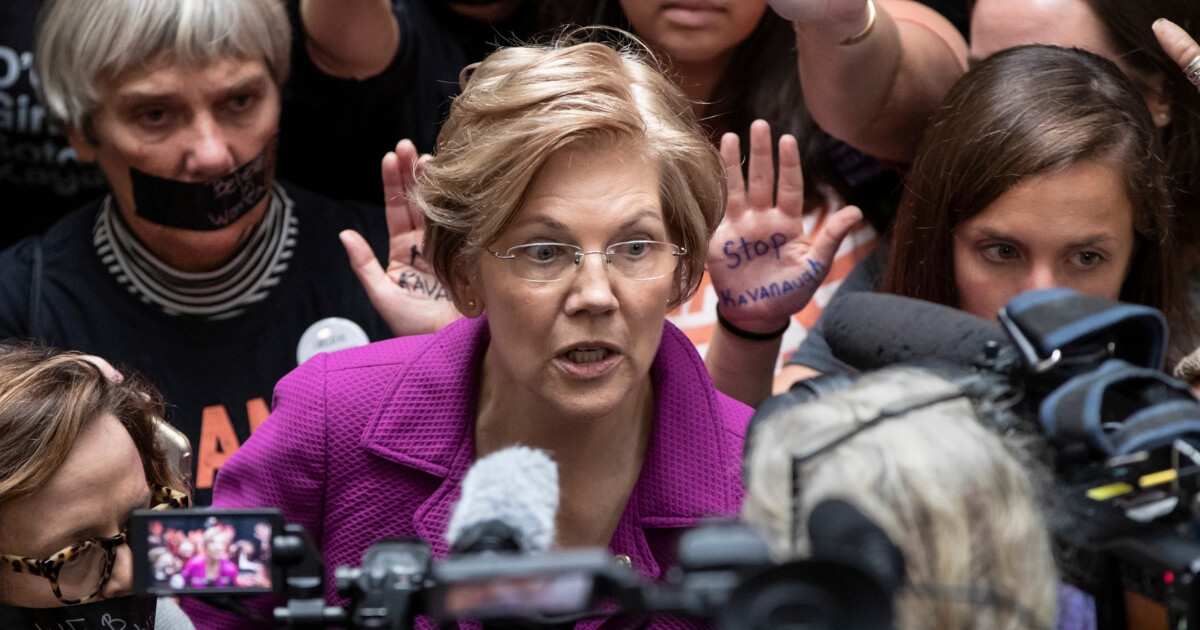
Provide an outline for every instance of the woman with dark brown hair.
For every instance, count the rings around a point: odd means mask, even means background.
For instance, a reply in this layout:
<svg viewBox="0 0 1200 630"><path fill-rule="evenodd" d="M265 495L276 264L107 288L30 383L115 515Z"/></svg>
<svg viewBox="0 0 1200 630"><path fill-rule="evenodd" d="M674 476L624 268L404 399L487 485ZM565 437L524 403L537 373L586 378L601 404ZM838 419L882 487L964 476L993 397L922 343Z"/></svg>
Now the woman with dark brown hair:
<svg viewBox="0 0 1200 630"><path fill-rule="evenodd" d="M908 176L889 246L884 270L873 270L864 264L849 277L841 292L876 289L951 306L991 320L1008 300L1025 290L1062 285L1092 295L1144 304L1163 310L1172 328L1172 364L1194 347L1194 332L1183 289L1185 277L1172 224L1174 212L1155 127L1137 89L1112 62L1084 50L1041 46L1008 49L981 62L956 84L931 121ZM824 342L820 322L774 381L776 392L817 373L845 370Z"/></svg>
<svg viewBox="0 0 1200 630"><path fill-rule="evenodd" d="M954 306L988 319L1015 293L1043 286L1067 286L1087 293L1149 305L1166 312L1173 323L1182 322L1180 275L1176 270L1176 242L1170 230L1172 207L1155 129L1138 94L1109 61L1084 51L1041 46L1011 48L986 59L957 83L934 116L911 169L894 227L888 266L880 287L885 291Z"/></svg>
<svg viewBox="0 0 1200 630"><path fill-rule="evenodd" d="M138 377L120 374L98 358L46 348L0 346L0 628L56 627L68 617L76 627L101 627L101 618L122 619L131 626L167 628L191 628L176 605L165 602L156 608L155 599L131 595L132 561L126 533L133 509L188 506L187 481L157 442L163 406L154 389Z"/></svg>

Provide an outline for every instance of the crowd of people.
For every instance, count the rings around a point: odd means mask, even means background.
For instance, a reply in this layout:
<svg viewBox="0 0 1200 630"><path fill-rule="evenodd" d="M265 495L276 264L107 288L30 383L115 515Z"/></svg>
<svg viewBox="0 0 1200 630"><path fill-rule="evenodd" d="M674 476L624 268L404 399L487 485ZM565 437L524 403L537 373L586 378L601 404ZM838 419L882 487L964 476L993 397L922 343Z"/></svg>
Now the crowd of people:
<svg viewBox="0 0 1200 630"><path fill-rule="evenodd" d="M464 476L475 460L516 443L552 452L562 494L554 524L556 548L605 547L648 581L666 579L679 534L712 515L739 515L760 525L779 559L815 551L814 522L832 499L847 502L886 533L906 558L894 621L901 628L1080 627L1080 615L1060 602L1041 443L989 430L984 411L950 395L874 426L893 398L943 390L946 382L915 371L882 371L821 400L747 423L763 401L817 375L855 373L830 347L822 311L838 295L872 290L924 300L989 320L1021 292L1055 286L1162 311L1171 332L1166 371L1200 383L1200 23L1200 6L1189 0L942 1L884 0L13 0L0 14L0 219L10 226L0 243L0 626L25 627L106 616L157 628L243 628L268 619L278 596L253 597L238 612L132 593L128 517L135 508L277 508L312 535L327 569L326 600L340 605L333 573L383 536L425 538L437 557L450 553L444 534ZM203 520L187 531L156 525L149 550L155 578L178 587L264 586L264 533ZM648 628L704 627L703 621L661 615Z"/></svg>

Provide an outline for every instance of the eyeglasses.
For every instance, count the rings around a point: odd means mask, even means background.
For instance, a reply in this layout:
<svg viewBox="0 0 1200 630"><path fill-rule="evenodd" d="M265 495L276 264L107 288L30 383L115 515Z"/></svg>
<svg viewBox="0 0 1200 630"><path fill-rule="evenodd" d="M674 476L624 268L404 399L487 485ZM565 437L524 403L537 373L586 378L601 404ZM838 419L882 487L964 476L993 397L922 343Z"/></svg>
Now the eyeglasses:
<svg viewBox="0 0 1200 630"><path fill-rule="evenodd" d="M17 556L0 554L0 568L41 577L48 579L52 590L59 601L66 605L74 605L92 600L103 588L111 576L115 560L115 549L127 542L127 531L112 537L96 538L79 541L43 559L34 559ZM186 494L161 486L152 486L154 510L188 507L190 501Z"/></svg>
<svg viewBox="0 0 1200 630"><path fill-rule="evenodd" d="M490 253L498 259L511 261L510 267L515 275L523 279L538 282L551 282L564 279L576 268L580 267L585 256L595 254L601 255L610 268L620 276L628 279L647 280L663 277L673 272L677 266L679 257L686 254L686 249L669 243L646 240L636 240L613 244L603 251L584 251L578 246L552 242L527 244L510 248L503 254L488 249Z"/></svg>

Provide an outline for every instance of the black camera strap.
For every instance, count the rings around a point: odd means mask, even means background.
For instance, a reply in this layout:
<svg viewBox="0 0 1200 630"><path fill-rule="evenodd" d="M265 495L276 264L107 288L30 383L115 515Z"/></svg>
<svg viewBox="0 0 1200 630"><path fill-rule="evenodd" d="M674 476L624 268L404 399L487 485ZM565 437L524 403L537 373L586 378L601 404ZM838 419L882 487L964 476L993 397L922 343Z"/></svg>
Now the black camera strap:
<svg viewBox="0 0 1200 630"><path fill-rule="evenodd" d="M1046 436L1057 442L1083 442L1096 452L1107 458L1166 446L1183 436L1200 436L1200 406L1190 387L1160 371L1131 365L1115 358L1106 362L1099 369L1073 377L1044 399L1039 408L1039 419Z"/></svg>
<svg viewBox="0 0 1200 630"><path fill-rule="evenodd" d="M1167 323L1161 312L1148 306L1118 302L1084 295L1068 289L1054 288L1024 293L1014 298L998 313L1002 325L1022 355L1027 370L1037 374L1065 368L1069 375L1073 364L1088 370L1107 358L1117 358L1135 366L1161 370L1165 359L1167 343Z"/></svg>

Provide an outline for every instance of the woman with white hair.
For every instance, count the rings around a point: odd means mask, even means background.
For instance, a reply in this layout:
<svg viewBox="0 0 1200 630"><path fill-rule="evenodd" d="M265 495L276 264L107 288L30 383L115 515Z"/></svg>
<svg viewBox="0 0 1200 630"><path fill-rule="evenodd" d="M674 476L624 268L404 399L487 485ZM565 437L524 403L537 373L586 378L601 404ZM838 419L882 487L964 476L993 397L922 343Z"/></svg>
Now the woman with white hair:
<svg viewBox="0 0 1200 630"><path fill-rule="evenodd" d="M214 474L265 417L275 381L315 353L402 334L431 331L457 316L448 299L433 292L408 291L393 330L376 313L346 262L337 233L352 228L368 237L374 257L386 251L387 227L382 209L332 202L275 180L276 140L279 132L280 89L289 71L290 28L280 0L52 0L45 3L39 20L35 61L45 103L82 160L98 162L113 193L68 215L42 237L28 239L0 254L0 337L20 337L95 354L138 368L171 400L170 418L195 444L197 503L208 503Z"/></svg>
<svg viewBox="0 0 1200 630"><path fill-rule="evenodd" d="M853 506L882 529L904 555L905 579L896 594L895 627L901 630L937 628L992 630L1054 627L1057 579L1047 526L1043 519L1030 461L1021 444L998 436L980 423L972 403L955 384L923 368L899 367L866 374L853 385L802 405L781 406L756 419L748 439L745 466L747 497L741 512L746 520L760 525L777 556L813 554L806 523L815 507L828 499L840 499Z"/></svg>

